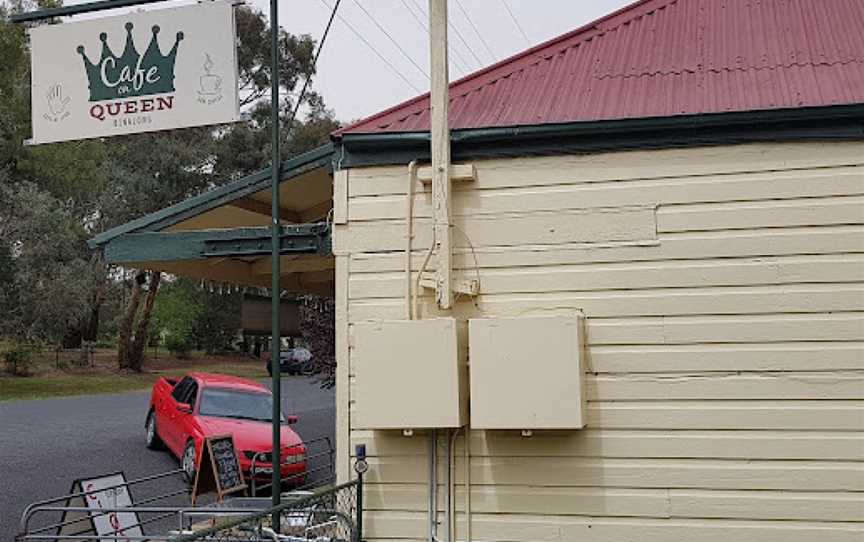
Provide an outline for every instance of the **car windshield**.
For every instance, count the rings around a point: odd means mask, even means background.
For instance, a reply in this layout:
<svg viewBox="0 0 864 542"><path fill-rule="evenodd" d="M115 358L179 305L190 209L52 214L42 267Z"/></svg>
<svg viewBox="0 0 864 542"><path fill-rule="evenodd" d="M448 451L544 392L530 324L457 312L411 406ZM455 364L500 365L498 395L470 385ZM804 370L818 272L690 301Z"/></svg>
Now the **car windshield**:
<svg viewBox="0 0 864 542"><path fill-rule="evenodd" d="M202 395L199 410L199 415L208 416L266 421L271 421L272 411L272 395L267 393L242 391L224 388L204 388Z"/></svg>

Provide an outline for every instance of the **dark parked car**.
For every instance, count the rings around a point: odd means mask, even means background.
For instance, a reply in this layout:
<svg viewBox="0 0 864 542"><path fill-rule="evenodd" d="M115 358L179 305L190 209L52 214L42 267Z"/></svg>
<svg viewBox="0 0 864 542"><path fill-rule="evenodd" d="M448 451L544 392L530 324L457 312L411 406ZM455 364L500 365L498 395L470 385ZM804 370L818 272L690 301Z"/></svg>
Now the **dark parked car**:
<svg viewBox="0 0 864 542"><path fill-rule="evenodd" d="M310 364L311 354L307 349L301 347L280 351L280 369L283 374L293 375L304 374L308 373L311 368ZM271 360L268 356L266 366L268 374L272 375L272 369Z"/></svg>

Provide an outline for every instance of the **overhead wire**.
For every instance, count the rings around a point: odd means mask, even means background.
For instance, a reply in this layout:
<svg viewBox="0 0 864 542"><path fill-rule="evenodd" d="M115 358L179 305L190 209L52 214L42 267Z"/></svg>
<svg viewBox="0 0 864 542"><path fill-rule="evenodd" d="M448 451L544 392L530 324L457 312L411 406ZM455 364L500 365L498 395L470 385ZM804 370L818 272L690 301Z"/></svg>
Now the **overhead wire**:
<svg viewBox="0 0 864 542"><path fill-rule="evenodd" d="M462 43L468 50L477 62L478 67L482 68L484 65L484 63L479 57L470 45L465 39L457 27L448 19L448 25L454 32ZM419 5L418 8L425 17L426 12L419 8ZM416 5L417 7L416 0L410 0ZM466 65L470 64L466 62ZM455 52L455 46L454 49Z"/></svg>
<svg viewBox="0 0 864 542"><path fill-rule="evenodd" d="M353 27L340 13L336 15L343 24L374 53L383 62L389 67L391 71L401 79L418 94L423 92L415 85L400 71L366 39L364 38L362 34ZM327 0L319 0L323 5L332 10L332 7L328 4Z"/></svg>
<svg viewBox="0 0 864 542"><path fill-rule="evenodd" d="M470 71L465 68L466 63L459 52L453 47L452 43L449 43L449 49L454 55L451 59L454 65L463 75L468 73ZM422 17L418 16L406 0L400 0L402 4L428 36L429 31L428 26L424 21Z"/></svg>
<svg viewBox="0 0 864 542"><path fill-rule="evenodd" d="M527 45L531 44L530 40L516 17L509 6L507 0L501 0L501 1L510 17L519 31L522 35Z"/></svg>
<svg viewBox="0 0 864 542"><path fill-rule="evenodd" d="M361 9L366 15L376 26L397 48L404 57L419 71L428 79L431 81L428 71L421 67L402 47L399 43L377 20L360 2L360 0L352 0L357 7Z"/></svg>
<svg viewBox="0 0 864 542"><path fill-rule="evenodd" d="M478 37L486 50L489 54L493 61L497 61L498 57L494 53L474 22L470 15L463 6L460 0L455 0L456 6L460 10L471 26L475 33Z"/></svg>
<svg viewBox="0 0 864 542"><path fill-rule="evenodd" d="M296 102L287 126L286 138L290 133L304 97L312 78L312 74L316 71L318 60L322 51L340 4L342 0L336 0L316 51L314 55L312 65L310 70L306 75L303 86Z"/></svg>

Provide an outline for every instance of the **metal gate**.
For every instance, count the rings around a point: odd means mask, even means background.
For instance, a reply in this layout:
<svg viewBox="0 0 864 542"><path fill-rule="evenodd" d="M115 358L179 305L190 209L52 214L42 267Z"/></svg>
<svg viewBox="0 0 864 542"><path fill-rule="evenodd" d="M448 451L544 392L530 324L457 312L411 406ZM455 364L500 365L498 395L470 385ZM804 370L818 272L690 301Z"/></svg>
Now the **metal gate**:
<svg viewBox="0 0 864 542"><path fill-rule="evenodd" d="M224 519L210 526L198 525L190 531L181 533L168 539L172 542L299 542L303 541L328 542L360 542L362 525L359 514L362 506L362 480L358 479L353 481L290 500L277 507L238 517ZM273 530L272 519L277 513L279 518L279 535Z"/></svg>

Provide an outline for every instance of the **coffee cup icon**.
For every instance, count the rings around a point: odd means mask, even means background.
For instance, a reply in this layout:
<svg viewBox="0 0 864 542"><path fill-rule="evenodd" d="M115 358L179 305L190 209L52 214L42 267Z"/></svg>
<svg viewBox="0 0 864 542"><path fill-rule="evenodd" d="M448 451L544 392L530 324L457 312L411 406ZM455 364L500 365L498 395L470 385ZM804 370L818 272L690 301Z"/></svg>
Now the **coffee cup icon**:
<svg viewBox="0 0 864 542"><path fill-rule="evenodd" d="M222 78L220 76L211 74L214 64L209 54L205 54L206 58L204 65L205 74L200 77L200 93L204 95L215 95L221 93Z"/></svg>

